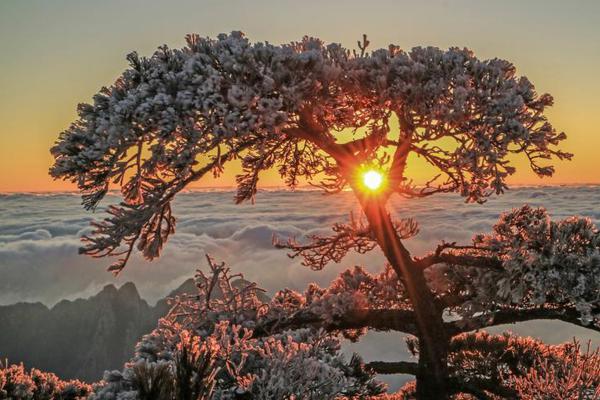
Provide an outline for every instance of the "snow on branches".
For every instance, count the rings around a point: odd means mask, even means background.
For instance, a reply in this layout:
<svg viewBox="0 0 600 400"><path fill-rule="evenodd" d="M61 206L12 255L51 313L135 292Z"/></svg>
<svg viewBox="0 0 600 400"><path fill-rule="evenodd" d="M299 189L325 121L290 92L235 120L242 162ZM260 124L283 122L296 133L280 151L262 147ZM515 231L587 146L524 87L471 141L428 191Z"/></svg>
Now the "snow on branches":
<svg viewBox="0 0 600 400"><path fill-rule="evenodd" d="M462 330L477 329L487 326L539 318L557 319L600 330L600 233L588 218L572 217L553 222L545 209L531 207L526 205L500 216L491 233L475 235L472 244L443 243L432 253L414 262L424 269L428 284L442 307L459 314L465 318L454 323L454 329ZM321 269L329 262L340 262L349 250L365 253L376 247L370 227L352 218L350 224L334 224L334 236L311 235L309 244L299 244L294 238L284 242L275 239L275 246L291 250L290 257L303 257L303 264L315 269ZM380 299L382 308L396 308L394 304L403 303L410 304L401 283L394 284L393 272L387 266L386 271L364 283L364 292L370 296L369 307L374 308L375 299ZM416 231L416 224L409 219L397 223L399 237L411 237ZM386 293L385 285L394 290ZM388 303L390 298L399 303ZM343 273L339 279L343 281Z"/></svg>
<svg viewBox="0 0 600 400"><path fill-rule="evenodd" d="M450 392L456 394L451 398L456 400L477 399L501 400L508 399L590 400L598 398L600 394L600 350L582 349L580 344L576 341L559 345L547 345L538 340L530 338L520 338L508 333L497 335L491 335L485 332L464 333L451 340L449 361L450 373L449 379ZM410 400L417 399L414 381L410 381L395 394L373 397L379 400ZM390 373L400 373L409 370L403 363L380 362L379 368Z"/></svg>
<svg viewBox="0 0 600 400"><path fill-rule="evenodd" d="M502 399L506 398L537 399L543 393L546 399L594 399L600 395L600 350L593 351L589 348L584 352L578 343L574 342L551 346L531 338L520 338L507 333L502 335L491 335L485 332L478 332L459 335L452 340L449 363L453 372L451 379L456 392L470 393L480 398Z"/></svg>
<svg viewBox="0 0 600 400"><path fill-rule="evenodd" d="M470 201L483 201L488 195L504 191L506 177L515 171L508 158L510 153L525 153L534 172L541 176L553 174L550 158L569 159L570 155L554 148L566 135L556 132L543 113L553 103L550 94L538 95L527 78L517 76L514 66L505 60L480 60L468 49L415 48L405 52L394 46L372 52L365 51L369 41L363 40L360 54L310 37L288 44L251 43L241 32L235 32L212 39L188 34L186 47L174 50L162 45L150 58L131 53L128 57L130 66L112 86L101 89L91 104L78 105L79 119L63 132L51 151L56 161L49 171L53 177L70 180L79 186L86 208L94 208L114 184L121 188L124 203L111 209L112 216L100 223L82 251L94 255L108 254L124 256L110 268L117 274L124 267L135 245L149 259L155 258L175 226L169 205L175 195L191 183L211 173L219 175L227 161L241 157L243 170L237 179L237 202L254 198L261 170L276 168L290 188L303 180L321 182L321 186L334 191L352 183L353 171L361 165L385 161L388 177L388 191L410 197L430 195L439 192L458 192ZM404 172L407 157L411 152L426 160L439 172L423 187L414 187ZM390 118L399 120L399 132L390 132ZM392 151L394 156L381 159L381 150ZM351 140L344 139L344 131L353 131Z"/></svg>
<svg viewBox="0 0 600 400"><path fill-rule="evenodd" d="M242 274L231 274L229 268L223 263L217 263L207 256L211 274L205 275L200 269L196 276L198 293L175 298L168 318L186 326L192 326L208 333L212 332L214 324L226 317L227 320L246 329L253 330L255 337L271 335L285 330L312 327L325 329L332 332L339 331L346 334L346 330L361 330L367 327L384 330L402 330L409 333L415 333L414 318L404 290L391 268L387 267L379 274L370 274L362 268L357 266L342 273L327 288L322 288L312 282L302 294L286 288L277 292L269 300L255 284L244 280Z"/></svg>
<svg viewBox="0 0 600 400"><path fill-rule="evenodd" d="M600 398L600 349L592 351L589 345L584 351L579 343L574 342L568 344L552 347L551 358L542 354L537 356L533 365L526 374L513 375L507 379L509 385L514 385L516 391L522 399L533 399L540 393L545 393L548 398L559 399L593 399Z"/></svg>
<svg viewBox="0 0 600 400"><path fill-rule="evenodd" d="M348 399L356 397L378 399L415 398L415 384L408 385L397 395L379 395L385 387L373 378L373 372L419 374L415 362L364 362L356 355L348 360L341 355L339 333L356 339L354 331L369 328L415 332L415 323L404 292L390 267L381 275L370 275L359 267L344 272L325 289L310 285L303 294L284 289L268 300L255 283L244 280L242 275L231 273L228 267L207 257L210 270L209 274L199 271L196 277L197 292L171 298L172 310L153 332L143 337L136 347L136 356L120 371L106 372L103 382L97 385L90 400L119 399L150 399L148 393L160 393L164 399L224 399L257 398ZM578 343L549 346L530 338L519 338L509 334L493 335L483 332L457 334L450 340L448 361L450 392L493 399L526 398L540 392L546 384L561 398L595 398L600 384L597 373L600 363L598 351L582 351ZM357 312L364 318L351 329L345 329ZM394 325L391 309L406 317ZM417 356L420 352L420 344L409 340L409 346Z"/></svg>
<svg viewBox="0 0 600 400"><path fill-rule="evenodd" d="M198 292L172 299L173 307L168 316L161 320L159 327L138 343L135 356L123 371L106 372L104 380L105 384L97 389L91 399L137 399L141 391L146 392L151 388L168 386L166 399L173 398L181 399L292 398L312 399L335 398L339 399L378 394L384 390L384 385L374 380L372 371L366 370L358 355L348 360L340 353L340 341L334 331L330 333L318 328L309 329L301 326L285 325L284 315L298 315L298 304L288 305L281 294L269 301L257 295L260 291L255 284L245 281L241 275L230 273L229 268L208 258L210 274L199 272L196 278ZM268 335L264 328L277 319L283 326L270 325ZM181 396L183 392L195 394L191 397Z"/></svg>
<svg viewBox="0 0 600 400"><path fill-rule="evenodd" d="M471 320L466 325L472 329L479 328L487 318L496 314L500 321L510 322L512 316L516 322L522 318L556 318L600 330L600 231L592 223L589 218L569 217L559 221L552 221L545 208L534 208L526 205L501 215L490 234L481 234L474 237L472 245L460 246L453 244L442 244L437 252L420 260L425 267L437 264L428 274L439 295L449 298L449 306Z"/></svg>
<svg viewBox="0 0 600 400"><path fill-rule="evenodd" d="M17 365L9 365L0 361L0 399L50 399L73 400L85 400L92 391L92 386L77 380L63 381L53 373L43 372L34 368L27 372L23 364Z"/></svg>
<svg viewBox="0 0 600 400"><path fill-rule="evenodd" d="M496 290L487 293L496 293L497 300L507 303L524 303L537 305L548 304L574 304L580 313L583 322L589 323L600 318L600 232L589 218L571 217L558 221L552 221L545 209L525 206L502 215L498 223L494 226L492 234L474 237L474 248L487 252L491 252L503 259L503 271L496 282ZM477 296L480 302L488 302L485 295L489 280L477 280L473 283L478 285Z"/></svg>

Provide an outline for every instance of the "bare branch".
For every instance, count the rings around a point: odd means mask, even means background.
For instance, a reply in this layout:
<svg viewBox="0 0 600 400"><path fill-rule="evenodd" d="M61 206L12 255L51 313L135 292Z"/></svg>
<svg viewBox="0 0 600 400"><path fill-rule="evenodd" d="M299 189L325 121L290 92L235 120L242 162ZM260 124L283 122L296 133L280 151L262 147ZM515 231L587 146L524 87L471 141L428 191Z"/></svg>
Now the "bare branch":
<svg viewBox="0 0 600 400"><path fill-rule="evenodd" d="M417 375L418 371L418 364L414 362L399 361L393 362L373 361L366 364L366 368L372 369L379 374L404 374Z"/></svg>
<svg viewBox="0 0 600 400"><path fill-rule="evenodd" d="M292 250L288 255L291 259L299 256L303 258L302 265L308 266L314 270L321 270L330 262L339 263L349 251L354 251L360 254L364 254L370 251L376 247L377 243L371 229L362 218L357 220L351 213L349 224L337 223L333 226L334 235L325 237L318 235L309 235L310 243L304 245L299 243L293 238L289 238L286 242L282 242L275 237L273 239L273 243L276 248ZM400 238L405 239L413 236L418 233L418 227L416 223L413 219L405 219L394 222L394 227Z"/></svg>

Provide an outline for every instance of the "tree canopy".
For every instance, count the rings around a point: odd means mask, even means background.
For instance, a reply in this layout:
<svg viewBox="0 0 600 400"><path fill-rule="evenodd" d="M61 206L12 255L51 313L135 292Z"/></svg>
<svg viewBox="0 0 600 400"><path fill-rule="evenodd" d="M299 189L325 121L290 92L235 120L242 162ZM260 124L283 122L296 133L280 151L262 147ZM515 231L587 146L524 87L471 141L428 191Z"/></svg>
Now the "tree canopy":
<svg viewBox="0 0 600 400"><path fill-rule="evenodd" d="M328 44L306 36L302 41L280 46L263 43L252 44L239 31L213 39L187 35L187 46L178 51L162 46L149 59L129 53L130 68L110 87L101 89L90 104L79 104L79 119L63 133L51 151L56 160L50 171L53 177L72 180L84 194L84 206L94 208L114 183L121 187L126 204L110 210L113 218L99 224L85 251L91 254L118 253L119 246L136 242L148 259L156 257L175 224L170 205L174 196L192 182L210 174L219 174L227 161L240 157L245 171L237 177L237 202L254 198L260 171L276 167L287 185L294 188L302 177L331 190L342 190L361 164L384 164L388 169L387 191L410 197L457 191L469 201L479 201L506 188L506 178L515 171L508 157L512 153L525 153L534 172L541 176L552 175L554 168L543 161L571 156L555 148L566 135L556 132L543 113L554 102L550 94L538 95L527 78L517 76L514 65L504 60L480 60L468 49L415 48L406 53L395 46L366 53L366 37L360 55L337 44ZM405 161L412 151L439 170L425 187L415 188L404 174ZM401 122L399 132L390 132L390 118L395 117ZM344 142L343 130L364 130ZM395 150L393 157L383 157L381 149ZM125 263L116 263L112 270L119 271Z"/></svg>

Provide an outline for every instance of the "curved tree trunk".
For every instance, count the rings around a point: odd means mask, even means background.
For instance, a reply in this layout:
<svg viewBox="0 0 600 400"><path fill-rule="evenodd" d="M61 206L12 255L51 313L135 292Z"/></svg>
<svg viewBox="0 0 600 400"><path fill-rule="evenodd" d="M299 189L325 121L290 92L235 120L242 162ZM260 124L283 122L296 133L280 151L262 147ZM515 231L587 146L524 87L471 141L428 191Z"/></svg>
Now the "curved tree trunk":
<svg viewBox="0 0 600 400"><path fill-rule="evenodd" d="M448 398L447 380L448 376L447 359L448 354L449 340L443 325L442 310L438 309L435 303L433 294L428 287L422 270L413 262L409 253L402 243L393 226L392 221L383 201L377 199L361 198L361 204L371 228L381 249L398 276L405 286L415 312L419 334L419 367L417 377L417 395L419 399L444 399Z"/></svg>

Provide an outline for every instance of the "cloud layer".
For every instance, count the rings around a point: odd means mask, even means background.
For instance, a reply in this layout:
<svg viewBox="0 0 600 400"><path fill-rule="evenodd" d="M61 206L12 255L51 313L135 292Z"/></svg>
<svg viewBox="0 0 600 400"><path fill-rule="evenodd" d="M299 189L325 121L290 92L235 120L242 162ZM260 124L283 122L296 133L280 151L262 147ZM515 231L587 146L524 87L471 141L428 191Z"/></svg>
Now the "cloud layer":
<svg viewBox="0 0 600 400"><path fill-rule="evenodd" d="M327 231L334 221L347 221L350 212L359 213L351 192L328 196L315 191L265 191L258 194L256 204L234 205L232 192L204 191L181 194L173 206L178 220L176 234L171 238L159 260L150 263L136 256L117 279L104 270L110 261L106 259L94 259L77 254L81 235L90 231L89 221L103 216L101 210L95 214L85 212L80 206L78 197L71 194L32 195L28 194L0 195L0 305L22 301L39 301L51 305L63 298L85 297L94 294L107 283L135 282L143 296L152 303L195 273L196 268L205 268L204 254L208 253L216 258L227 262L234 268L272 292L286 286L301 290L311 280L325 285L340 271L354 264L367 264L372 271L383 266L383 256L375 252L365 256L351 256L338 265L332 265L320 272L313 272L299 265L299 260L290 260L284 251L274 249L271 244L272 235L301 237L308 233ZM414 216L420 225L420 234L406 244L415 255L432 250L441 240L467 242L474 233L488 231L501 212L527 203L546 206L555 218L577 214L591 217L596 224L600 219L600 208L596 201L600 196L600 187L545 187L513 189L503 196L493 198L485 205L466 204L456 195L442 195L423 200L395 200L390 207L399 217ZM117 198L110 195L105 204L117 202Z"/></svg>

